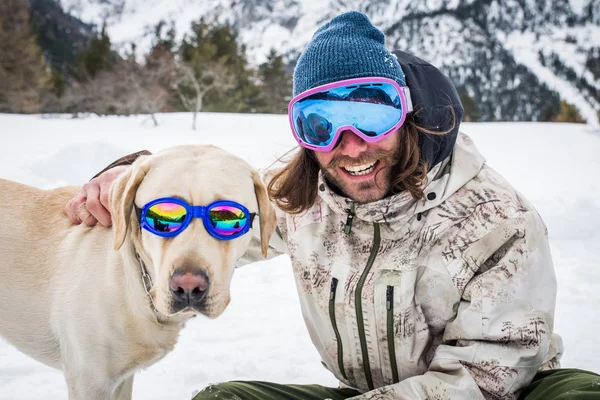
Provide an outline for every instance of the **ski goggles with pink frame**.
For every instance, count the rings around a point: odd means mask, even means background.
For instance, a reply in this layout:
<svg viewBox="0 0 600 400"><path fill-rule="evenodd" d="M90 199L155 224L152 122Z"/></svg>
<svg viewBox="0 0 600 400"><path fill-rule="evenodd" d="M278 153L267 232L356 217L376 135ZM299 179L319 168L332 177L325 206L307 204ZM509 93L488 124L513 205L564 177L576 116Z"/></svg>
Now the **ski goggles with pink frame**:
<svg viewBox="0 0 600 400"><path fill-rule="evenodd" d="M288 106L288 117L293 134L298 143L307 149L324 152L331 151L336 145L342 132L349 129L368 143L377 142L394 132L404 123L407 113L412 112L412 104L408 87L400 85L392 79L378 77L367 77L344 80L320 86L306 91L293 98Z"/></svg>

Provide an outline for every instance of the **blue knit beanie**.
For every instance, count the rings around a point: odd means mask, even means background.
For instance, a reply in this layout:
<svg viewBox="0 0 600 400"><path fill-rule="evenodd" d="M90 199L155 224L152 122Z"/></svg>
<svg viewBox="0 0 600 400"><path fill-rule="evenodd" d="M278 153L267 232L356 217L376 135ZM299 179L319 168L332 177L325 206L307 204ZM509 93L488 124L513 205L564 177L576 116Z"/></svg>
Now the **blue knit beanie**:
<svg viewBox="0 0 600 400"><path fill-rule="evenodd" d="M317 30L299 58L294 71L293 82L293 92L295 96L309 89L325 84L346 79L373 76L389 78L394 80L401 86L405 86L405 76L396 58L385 47L385 37L382 31L373 26L367 16L359 12L353 11L338 15L329 22Z"/></svg>

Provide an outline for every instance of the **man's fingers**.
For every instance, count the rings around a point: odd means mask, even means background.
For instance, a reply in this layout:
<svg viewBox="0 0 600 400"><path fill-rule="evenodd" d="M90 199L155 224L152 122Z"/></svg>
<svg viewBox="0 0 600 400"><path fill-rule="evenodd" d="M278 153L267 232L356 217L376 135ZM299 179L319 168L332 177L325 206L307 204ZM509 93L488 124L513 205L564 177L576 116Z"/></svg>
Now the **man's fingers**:
<svg viewBox="0 0 600 400"><path fill-rule="evenodd" d="M76 211L77 216L85 225L90 226L94 226L98 222L96 218L91 214L87 208L86 202L82 202L79 206Z"/></svg>
<svg viewBox="0 0 600 400"><path fill-rule="evenodd" d="M81 220L75 214L72 210L72 204L73 200L70 200L66 205L64 208L64 211L67 216L73 225L74 224L80 224Z"/></svg>
<svg viewBox="0 0 600 400"><path fill-rule="evenodd" d="M103 206L105 210L107 210L109 214L109 219L110 217L109 197L109 190L105 188L100 187L100 202Z"/></svg>
<svg viewBox="0 0 600 400"><path fill-rule="evenodd" d="M83 187L64 207L64 211L73 224L78 224L83 223L89 226L93 226L98 222L102 225L107 227L111 226L112 222L109 204L109 191L111 185L117 177L120 174L127 170L131 166L118 166L104 172L99 176L86 183Z"/></svg>
<svg viewBox="0 0 600 400"><path fill-rule="evenodd" d="M70 220L73 224L80 224L82 221L78 214L78 211L82 204L85 204L86 198L86 192L82 189L68 202L64 209L64 211L67 215Z"/></svg>
<svg viewBox="0 0 600 400"><path fill-rule="evenodd" d="M93 183L89 182L86 189L87 193L86 208L93 217L93 223L87 223L86 221L91 221L88 215L86 218L81 218L83 222L87 225L93 225L97 222L104 226L110 226L112 222L110 214L102 203L100 199L101 194L100 191L100 187L97 183Z"/></svg>
<svg viewBox="0 0 600 400"><path fill-rule="evenodd" d="M98 221L93 215L89 214L84 220L83 218L83 223L88 226L95 226Z"/></svg>

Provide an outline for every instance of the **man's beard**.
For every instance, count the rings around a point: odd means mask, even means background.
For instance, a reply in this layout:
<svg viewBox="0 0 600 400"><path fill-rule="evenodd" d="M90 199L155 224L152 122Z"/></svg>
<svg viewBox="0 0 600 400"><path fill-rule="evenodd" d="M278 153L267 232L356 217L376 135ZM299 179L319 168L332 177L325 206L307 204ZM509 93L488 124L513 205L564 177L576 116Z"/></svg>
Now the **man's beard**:
<svg viewBox="0 0 600 400"><path fill-rule="evenodd" d="M387 151L385 150L377 149L368 153L364 153L357 157L351 157L343 155L332 159L327 166L319 165L325 180L334 192L343 196L352 198L344 188L342 182L329 170L337 170L340 166L370 164L376 160L380 162L386 163L386 169L378 172L373 180L368 182L352 183L354 189L360 191L368 190L375 186L385 194L377 198L369 199L363 202L367 202L376 201L390 193L391 186L392 174L398 162L400 154L400 149ZM386 174L389 176L381 177L380 174Z"/></svg>

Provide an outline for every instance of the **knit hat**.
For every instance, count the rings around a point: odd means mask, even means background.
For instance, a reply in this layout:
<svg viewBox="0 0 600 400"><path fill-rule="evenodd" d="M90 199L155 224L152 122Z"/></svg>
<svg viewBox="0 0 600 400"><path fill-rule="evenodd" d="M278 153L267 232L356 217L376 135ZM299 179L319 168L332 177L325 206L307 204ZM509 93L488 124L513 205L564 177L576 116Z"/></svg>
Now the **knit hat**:
<svg viewBox="0 0 600 400"><path fill-rule="evenodd" d="M389 78L396 81L400 86L405 86L405 75L396 58L385 47L385 37L382 31L373 26L367 16L359 12L353 11L339 15L317 30L299 58L294 71L293 84L293 92L294 96L312 88L325 84L347 79L372 76Z"/></svg>

